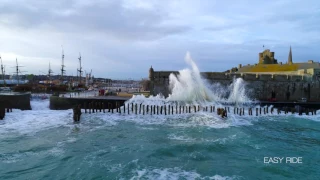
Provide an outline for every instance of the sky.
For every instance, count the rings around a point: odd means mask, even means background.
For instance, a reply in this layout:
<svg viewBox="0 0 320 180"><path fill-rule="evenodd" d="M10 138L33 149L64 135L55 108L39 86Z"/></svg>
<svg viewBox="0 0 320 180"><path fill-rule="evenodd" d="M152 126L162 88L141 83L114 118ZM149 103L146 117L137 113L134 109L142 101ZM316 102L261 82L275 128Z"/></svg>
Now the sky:
<svg viewBox="0 0 320 180"><path fill-rule="evenodd" d="M242 64L254 64L258 62L258 53L267 48L275 52L275 58L280 62L287 62L290 45L292 48L293 62L304 62L308 60L320 61L320 1L315 0L200 0L60 0L0 0L0 55L6 68L6 73L12 74L14 72L15 60L17 58L22 71L27 74L46 74L50 63L54 74L60 74L62 47L64 51L66 71L67 75L77 75L79 53L81 53L83 69L88 73L92 68L92 74L96 77L119 79L136 79L147 78L150 65L155 71L168 70L180 70L186 68L185 55L189 52L201 71L211 71L222 72Z"/></svg>

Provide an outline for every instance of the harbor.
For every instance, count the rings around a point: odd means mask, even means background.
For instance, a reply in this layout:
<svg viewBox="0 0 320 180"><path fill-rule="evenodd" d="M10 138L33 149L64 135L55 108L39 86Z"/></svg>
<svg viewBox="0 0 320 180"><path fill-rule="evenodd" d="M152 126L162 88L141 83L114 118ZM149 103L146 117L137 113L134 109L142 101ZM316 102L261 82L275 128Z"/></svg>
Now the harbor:
<svg viewBox="0 0 320 180"><path fill-rule="evenodd" d="M320 176L320 63L319 15L320 3L314 0L243 1L177 1L105 0L41 1L37 0L19 1L0 1L0 180L73 180L256 180L296 180L317 180Z"/></svg>

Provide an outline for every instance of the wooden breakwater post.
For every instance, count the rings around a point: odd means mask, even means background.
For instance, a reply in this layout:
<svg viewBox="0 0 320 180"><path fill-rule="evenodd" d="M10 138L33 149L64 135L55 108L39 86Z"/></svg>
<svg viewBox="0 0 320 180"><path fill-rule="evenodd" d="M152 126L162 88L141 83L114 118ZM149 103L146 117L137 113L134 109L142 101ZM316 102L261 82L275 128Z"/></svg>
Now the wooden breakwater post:
<svg viewBox="0 0 320 180"><path fill-rule="evenodd" d="M142 105L142 114L143 116L145 112L145 108L144 110L145 106L146 105Z"/></svg>
<svg viewBox="0 0 320 180"><path fill-rule="evenodd" d="M130 103L127 103L128 114L130 114Z"/></svg>
<svg viewBox="0 0 320 180"><path fill-rule="evenodd" d="M114 110L113 103L110 103L111 112L112 114Z"/></svg>
<svg viewBox="0 0 320 180"><path fill-rule="evenodd" d="M148 113L152 114L151 109L151 105L147 105L145 106L146 110L146 114L150 114Z"/></svg>
<svg viewBox="0 0 320 180"><path fill-rule="evenodd" d="M6 107L0 107L0 120L3 120L5 116L6 111L5 108Z"/></svg>
<svg viewBox="0 0 320 180"><path fill-rule="evenodd" d="M134 105L135 104L131 103L131 108L132 114L134 111Z"/></svg>
<svg viewBox="0 0 320 180"><path fill-rule="evenodd" d="M164 115L168 114L167 113L166 109L166 105L164 105Z"/></svg>
<svg viewBox="0 0 320 180"><path fill-rule="evenodd" d="M105 103L103 101L102 104L103 113L105 113Z"/></svg>
<svg viewBox="0 0 320 180"><path fill-rule="evenodd" d="M90 104L90 107L91 113L94 113L94 105L92 101Z"/></svg>
<svg viewBox="0 0 320 180"><path fill-rule="evenodd" d="M98 108L99 110L98 106L98 102L95 102L95 108L97 114L98 112Z"/></svg>
<svg viewBox="0 0 320 180"><path fill-rule="evenodd" d="M157 115L159 115L159 106L157 104Z"/></svg>
<svg viewBox="0 0 320 180"><path fill-rule="evenodd" d="M116 100L115 105L116 112L119 112L118 106L118 102Z"/></svg>
<svg viewBox="0 0 320 180"><path fill-rule="evenodd" d="M86 114L87 112L87 104L88 103L84 102L84 108Z"/></svg>
<svg viewBox="0 0 320 180"><path fill-rule="evenodd" d="M101 102L98 102L98 106L99 112L102 112L102 107Z"/></svg>
<svg viewBox="0 0 320 180"><path fill-rule="evenodd" d="M73 118L74 122L76 122L80 121L81 111L81 104L78 105L73 108Z"/></svg>
<svg viewBox="0 0 320 180"><path fill-rule="evenodd" d="M135 114L137 114L138 108L137 104L135 104Z"/></svg>

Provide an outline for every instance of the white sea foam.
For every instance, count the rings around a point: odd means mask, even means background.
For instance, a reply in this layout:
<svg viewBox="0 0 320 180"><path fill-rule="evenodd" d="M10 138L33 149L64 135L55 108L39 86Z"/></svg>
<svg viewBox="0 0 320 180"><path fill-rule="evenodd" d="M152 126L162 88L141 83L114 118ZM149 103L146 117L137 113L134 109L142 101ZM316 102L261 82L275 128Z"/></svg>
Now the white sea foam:
<svg viewBox="0 0 320 180"><path fill-rule="evenodd" d="M256 115L255 108L253 108L253 116L248 116L248 110L246 109L244 116L236 115L233 112L233 107L231 107L227 118L223 119L219 117L216 113L206 112L201 111L197 112L177 114L174 107L174 115L154 115L146 114L146 115L130 113L131 114L107 113L82 114L80 124L76 125L73 124L72 115L72 110L49 110L49 100L42 100L40 101L31 101L31 103L33 110L25 111L14 109L12 113L6 113L5 119L0 122L0 135L7 134L5 135L17 134L26 134L34 133L52 128L62 127L75 128L81 128L82 131L95 131L96 129L103 128L106 126L117 126L121 121L133 122L142 125L164 125L176 127L188 127L203 126L213 128L226 128L234 126L252 125L254 121L263 120L278 121L282 116L281 121L289 121L293 118L301 118L314 121L319 121L320 110L317 111L317 115L305 115L299 116L297 113L293 115L281 113L279 116L275 108L274 114L270 114L271 107L268 107L269 114L265 114L263 113L257 117ZM0 136L1 138L6 136Z"/></svg>
<svg viewBox="0 0 320 180"><path fill-rule="evenodd" d="M187 142L192 142L197 141L195 140L197 139L193 138L183 135L170 134L168 137L169 139L174 140L182 141Z"/></svg>
<svg viewBox="0 0 320 180"><path fill-rule="evenodd" d="M47 99L43 101L31 101L31 103L33 110L29 110L23 111L14 109L12 113L6 113L4 120L0 122L0 134L9 133L18 133L22 134L29 133L34 133L43 130L57 127L66 125L73 121L67 121L72 118L72 110L56 111L49 110L47 106L49 102Z"/></svg>
<svg viewBox="0 0 320 180"><path fill-rule="evenodd" d="M222 176L218 175L210 176L202 176L198 173L195 171L187 171L183 170L180 168L176 167L177 168L152 169L148 168L149 169L138 169L134 170L134 174L135 174L131 179L131 180L142 179L146 178L147 179L166 179L170 180L187 179L203 179L222 180L230 180L239 178L236 176L228 177L230 176Z"/></svg>

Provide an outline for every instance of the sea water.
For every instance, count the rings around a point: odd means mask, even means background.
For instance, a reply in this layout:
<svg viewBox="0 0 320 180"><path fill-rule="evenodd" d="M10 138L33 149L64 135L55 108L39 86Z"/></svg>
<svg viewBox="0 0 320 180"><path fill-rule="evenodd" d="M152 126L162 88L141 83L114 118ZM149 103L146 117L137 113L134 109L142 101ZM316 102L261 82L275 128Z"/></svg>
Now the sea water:
<svg viewBox="0 0 320 180"><path fill-rule="evenodd" d="M283 115L241 116L230 113L227 119L221 119L214 113L202 112L180 115L143 115L107 113L82 114L80 123L73 123L71 110L49 110L48 100L31 102L33 110L29 111L14 110L6 115L5 120L0 121L0 179L161 179L300 179L318 179L320 175L320 121L319 115L313 116ZM302 157L302 163L286 162L274 163L266 161L266 157Z"/></svg>
<svg viewBox="0 0 320 180"><path fill-rule="evenodd" d="M5 119L0 122L0 179L148 179L254 179L320 179L320 110L313 116L290 114L272 114L255 116L249 116L247 110L243 116L233 114L232 106L227 118L223 119L213 112L202 112L168 115L154 115L107 113L82 114L80 123L73 123L72 110L49 110L49 100L31 100L32 111L22 111L14 109L12 113L7 113ZM178 76L170 75L170 81L171 93L168 98L158 95L154 97L135 96L126 103L141 103L148 105L180 104L185 105L195 104L203 106L214 105L218 107L223 103L232 103L238 107L243 103L250 104L252 101L246 90L246 83L241 79L235 79L230 86L224 86L217 83L209 83L201 76L199 70L188 53L185 60L191 67L180 71Z"/></svg>

